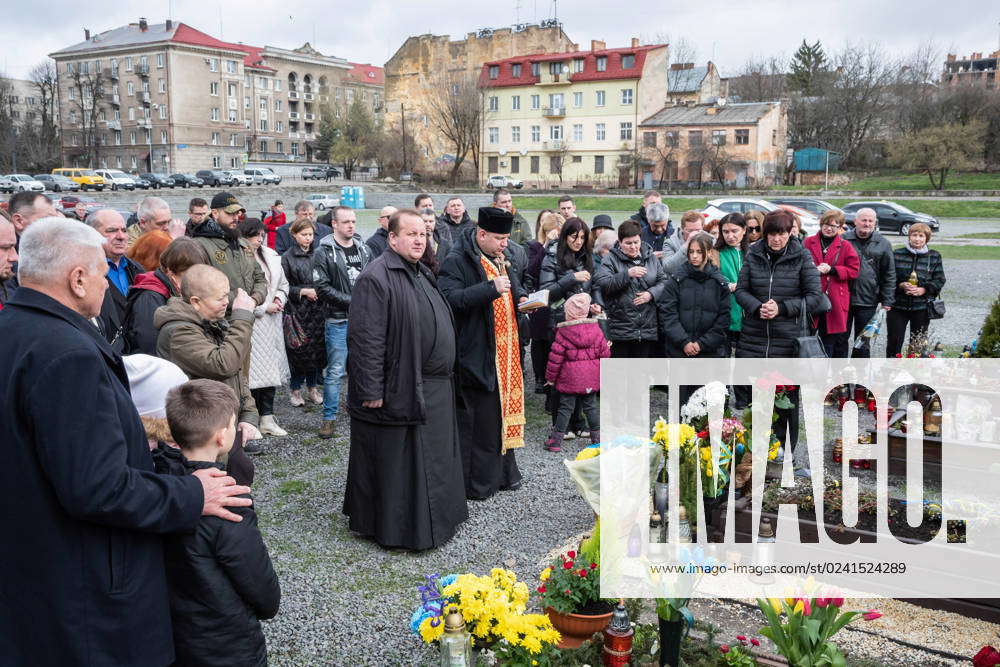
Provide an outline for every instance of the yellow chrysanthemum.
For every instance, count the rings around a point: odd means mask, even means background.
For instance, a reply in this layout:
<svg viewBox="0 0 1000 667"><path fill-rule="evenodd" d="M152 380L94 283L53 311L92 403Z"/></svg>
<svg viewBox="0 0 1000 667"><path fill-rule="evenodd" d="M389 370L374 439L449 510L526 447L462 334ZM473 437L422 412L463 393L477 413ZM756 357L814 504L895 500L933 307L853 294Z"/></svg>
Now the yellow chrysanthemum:
<svg viewBox="0 0 1000 667"><path fill-rule="evenodd" d="M590 459L596 457L600 455L601 451L599 447L589 447L582 450L576 455L575 460L580 461Z"/></svg>
<svg viewBox="0 0 1000 667"><path fill-rule="evenodd" d="M552 573L552 568L547 566L541 573L539 577L541 581L547 581L550 577Z"/></svg>
<svg viewBox="0 0 1000 667"><path fill-rule="evenodd" d="M431 624L431 618L426 618L421 623L419 629L421 637L425 643L431 643L438 640L444 634L444 623L442 622L438 623L436 627Z"/></svg>

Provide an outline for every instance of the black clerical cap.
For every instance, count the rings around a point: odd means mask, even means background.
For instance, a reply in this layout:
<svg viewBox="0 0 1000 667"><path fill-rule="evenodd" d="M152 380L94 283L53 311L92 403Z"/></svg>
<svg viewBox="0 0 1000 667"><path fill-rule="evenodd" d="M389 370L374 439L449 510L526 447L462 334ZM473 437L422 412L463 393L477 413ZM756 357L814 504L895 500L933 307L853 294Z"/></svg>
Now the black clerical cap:
<svg viewBox="0 0 1000 667"><path fill-rule="evenodd" d="M480 207L478 213L478 226L487 231L498 234L510 234L513 226L513 214L503 209L495 207Z"/></svg>

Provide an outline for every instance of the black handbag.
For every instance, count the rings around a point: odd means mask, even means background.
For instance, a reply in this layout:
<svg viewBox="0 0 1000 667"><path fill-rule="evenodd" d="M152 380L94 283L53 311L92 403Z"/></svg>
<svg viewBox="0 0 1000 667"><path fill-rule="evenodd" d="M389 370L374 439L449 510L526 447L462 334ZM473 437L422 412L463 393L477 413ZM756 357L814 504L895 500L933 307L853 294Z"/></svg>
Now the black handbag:
<svg viewBox="0 0 1000 667"><path fill-rule="evenodd" d="M944 300L939 297L927 300L927 312L929 319L940 319L944 317L946 313L946 308Z"/></svg>
<svg viewBox="0 0 1000 667"><path fill-rule="evenodd" d="M800 328L800 334L796 339L797 358L827 358L826 350L822 340L817 334L811 334L807 322L807 304L805 299L800 300L800 312L798 317Z"/></svg>

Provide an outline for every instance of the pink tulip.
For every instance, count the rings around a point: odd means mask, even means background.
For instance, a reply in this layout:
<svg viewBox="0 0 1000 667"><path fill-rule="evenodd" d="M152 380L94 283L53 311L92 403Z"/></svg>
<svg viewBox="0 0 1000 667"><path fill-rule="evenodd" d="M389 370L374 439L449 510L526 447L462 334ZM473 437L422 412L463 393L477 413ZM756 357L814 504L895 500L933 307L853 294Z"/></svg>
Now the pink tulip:
<svg viewBox="0 0 1000 667"><path fill-rule="evenodd" d="M828 598L816 598L815 603L818 608L825 608L829 605L830 601Z"/></svg>
<svg viewBox="0 0 1000 667"><path fill-rule="evenodd" d="M724 644L719 647L721 653L725 654L729 652L730 648L728 644Z"/></svg>
<svg viewBox="0 0 1000 667"><path fill-rule="evenodd" d="M830 598L830 604L837 608L841 608L844 602L844 598Z"/></svg>
<svg viewBox="0 0 1000 667"><path fill-rule="evenodd" d="M883 615L876 610L872 609L865 613L863 615L864 620L869 621L875 620L881 617Z"/></svg>
<svg viewBox="0 0 1000 667"><path fill-rule="evenodd" d="M806 616L810 616L812 610L810 602L808 599L802 599L803 605L803 614Z"/></svg>

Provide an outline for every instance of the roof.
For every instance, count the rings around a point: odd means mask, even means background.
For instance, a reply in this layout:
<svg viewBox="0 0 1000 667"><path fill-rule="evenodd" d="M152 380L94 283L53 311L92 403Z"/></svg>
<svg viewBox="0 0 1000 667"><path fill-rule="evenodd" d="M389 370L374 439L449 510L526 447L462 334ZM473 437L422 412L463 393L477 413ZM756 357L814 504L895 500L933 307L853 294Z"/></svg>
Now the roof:
<svg viewBox="0 0 1000 667"><path fill-rule="evenodd" d="M755 124L774 107L777 103L767 102L761 103L732 103L721 106L708 105L688 106L668 106L643 121L639 126L675 126ZM707 112L712 108L716 109L714 115Z"/></svg>
<svg viewBox="0 0 1000 667"><path fill-rule="evenodd" d="M139 47L151 44L167 42L241 52L245 53L243 66L266 70L274 70L262 64L261 48L243 44L224 42L181 22L172 22L171 28L167 29L166 23L150 24L144 32L136 22L106 31L93 36L87 40L51 53L51 57L64 56L101 49L129 47Z"/></svg>
<svg viewBox="0 0 1000 667"><path fill-rule="evenodd" d="M696 92L700 89L702 82L707 75L709 70L707 66L700 66L687 69L670 70L668 73L668 91L671 93L685 93Z"/></svg>
<svg viewBox="0 0 1000 667"><path fill-rule="evenodd" d="M359 83L382 86L384 85L384 69L378 66L374 66L370 64L348 63L352 67L346 74L346 78L352 81Z"/></svg>
<svg viewBox="0 0 1000 667"><path fill-rule="evenodd" d="M531 75L531 63L543 63L584 59L584 71L570 74L568 79L572 82L625 79L637 79L642 76L646 55L653 50L667 46L663 44L633 47L569 52L531 54L487 62L482 67L479 82L480 87L505 87L530 85L538 83L541 77ZM635 55L634 67L627 69L621 68L623 55ZM596 59L601 56L607 57L607 65L604 71L597 71ZM490 66L500 66L498 79L489 79L489 70ZM521 76L513 77L513 64L521 64Z"/></svg>

